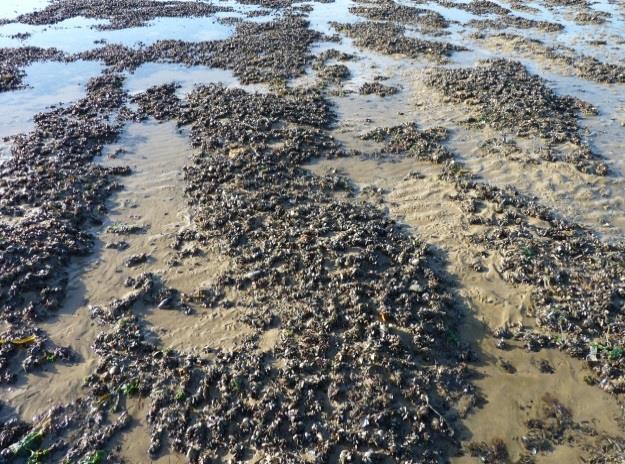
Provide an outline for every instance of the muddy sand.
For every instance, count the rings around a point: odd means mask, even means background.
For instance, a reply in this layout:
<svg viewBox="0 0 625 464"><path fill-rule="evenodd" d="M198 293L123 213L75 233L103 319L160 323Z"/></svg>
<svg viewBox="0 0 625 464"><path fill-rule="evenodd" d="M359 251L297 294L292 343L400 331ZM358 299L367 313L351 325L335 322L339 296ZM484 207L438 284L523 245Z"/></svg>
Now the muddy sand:
<svg viewBox="0 0 625 464"><path fill-rule="evenodd" d="M0 8L0 463L9 463L417 463L625 463L625 5L615 1L349 0L295 2L291 0L29 0L3 2Z"/></svg>

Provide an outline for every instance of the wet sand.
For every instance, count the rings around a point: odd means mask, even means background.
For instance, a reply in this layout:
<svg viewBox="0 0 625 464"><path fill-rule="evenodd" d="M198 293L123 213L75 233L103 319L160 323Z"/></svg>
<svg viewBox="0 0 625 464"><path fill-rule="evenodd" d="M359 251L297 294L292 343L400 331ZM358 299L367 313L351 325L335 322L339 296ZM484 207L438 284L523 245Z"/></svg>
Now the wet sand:
<svg viewBox="0 0 625 464"><path fill-rule="evenodd" d="M75 105L90 94L88 79L120 70L127 99L106 117L122 116L121 130L87 166L130 170L128 175L111 177L117 188L95 200L94 221L76 225L94 239L88 251L59 266L68 279L59 307L32 320L3 285L2 345L18 347L1 355L2 366L14 381L0 384L0 432L4 433L0 462L26 462L27 454L8 447L39 427L45 437L26 451L49 450L34 462L234 462L509 462L514 463L625 462L625 355L622 351L623 278L609 281L616 288L602 329L588 329L601 314L589 299L586 313L561 321L559 331L544 321L543 287L531 279L516 283L506 268L512 248L480 241L482 235L510 233L501 217L506 211L521 227L553 228L556 222L531 216L534 203L615 247L610 256L622 266L625 225L625 115L625 72L618 70L624 57L625 8L608 2L529 2L522 9L510 2L331 2L259 2L216 2L217 8L175 18L149 2L130 5L127 19L69 8L62 19L27 15L49 5L43 1L0 8L0 17L21 19L0 26L0 47L56 47L66 58L49 61L14 59L23 84L0 93L2 137L30 133L39 126L33 116L54 104ZM447 68L477 69L482 60L517 60L535 80L527 90L531 102L546 88L557 98L574 97L595 107L596 114L565 115L555 103L506 126L510 106L524 111L522 99L489 100L498 117L478 102L481 90L457 101L449 89L462 86L450 78L438 87L431 74ZM378 213L397 226L397 235L369 237L370 247L343 246L343 223L304 233L313 208L349 224L355 237L366 235L365 210L377 228ZM428 279L436 280L417 304L404 294L415 284L399 283L400 252L413 237L429 249L418 261ZM48 359L54 347L69 347L73 356L27 369L16 334L20 328L43 331ZM457 180L465 175L495 189L514 188L524 203L485 201L469 212ZM413 124L421 131L445 128L447 135L424 150L404 146L407 135L374 142L367 132ZM7 207L44 211L49 204L2 194L1 223L18 229L22 217ZM73 54L116 43L131 49L104 61L83 61ZM113 424L127 413L130 422L93 442L80 433ZM374 81L400 90L384 97L360 93L363 85ZM303 27L302 45L286 47L284 27ZM226 93L193 94L194 87L221 82ZM0 155L6 164L13 158L11 137L0 144ZM606 165L605 173L578 167L581 149L584 161ZM364 380L363 388L338 395L350 378ZM579 70L580 57L595 59L602 67ZM436 147L444 147L452 161L428 158ZM530 118L536 118L536 134L517 131ZM399 289L397 300L375 287L380 284ZM154 86L178 82L174 97ZM378 417L379 439L363 422ZM72 418L66 426L48 426L64 414ZM446 315L432 323L423 309ZM115 231L127 225L141 226L137 233ZM131 56L140 66L115 66ZM280 207L271 202L283 195L292 199ZM228 413L227 425L217 425L216 415ZM305 26L291 20L293 13L311 22ZM353 339L349 327L367 327ZM284 17L266 31L256 27ZM471 213L492 220L470 222ZM255 195L253 206L238 195ZM398 352L408 367L396 367ZM329 213L352 207L343 217ZM399 411L393 422L381 417ZM369 296L356 304L356 294Z"/></svg>

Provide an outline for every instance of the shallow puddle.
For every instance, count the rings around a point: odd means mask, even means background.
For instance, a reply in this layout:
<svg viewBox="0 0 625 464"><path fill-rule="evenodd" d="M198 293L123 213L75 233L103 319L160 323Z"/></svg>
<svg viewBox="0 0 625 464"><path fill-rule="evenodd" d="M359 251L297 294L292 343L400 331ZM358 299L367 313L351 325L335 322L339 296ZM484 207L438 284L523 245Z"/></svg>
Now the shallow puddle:
<svg viewBox="0 0 625 464"><path fill-rule="evenodd" d="M26 88L10 92L0 92L0 106L3 110L0 114L0 138L27 132L31 130L33 125L33 116L46 110L53 105L69 104L83 97L86 93L85 86L90 79L99 75L102 71L102 66L92 62L78 61L73 63L58 63L54 62L34 63L25 69L27 76L24 83Z"/></svg>

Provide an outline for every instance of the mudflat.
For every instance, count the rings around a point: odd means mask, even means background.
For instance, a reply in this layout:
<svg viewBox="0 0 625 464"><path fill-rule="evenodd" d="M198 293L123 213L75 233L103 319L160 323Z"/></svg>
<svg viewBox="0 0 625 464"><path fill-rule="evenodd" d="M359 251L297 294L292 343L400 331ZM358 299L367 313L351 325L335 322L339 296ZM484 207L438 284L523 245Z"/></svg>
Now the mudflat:
<svg viewBox="0 0 625 464"><path fill-rule="evenodd" d="M7 0L0 5L0 435L0 463L408 463L625 463L625 3L606 0L467 1L115 0Z"/></svg>

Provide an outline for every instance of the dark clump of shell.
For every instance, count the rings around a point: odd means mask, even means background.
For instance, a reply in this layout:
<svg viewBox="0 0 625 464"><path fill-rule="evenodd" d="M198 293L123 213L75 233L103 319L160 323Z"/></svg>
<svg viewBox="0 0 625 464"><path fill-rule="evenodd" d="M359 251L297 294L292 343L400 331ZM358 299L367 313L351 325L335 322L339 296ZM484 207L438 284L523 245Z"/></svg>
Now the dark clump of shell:
<svg viewBox="0 0 625 464"><path fill-rule="evenodd" d="M42 364L45 359L68 359L70 354L52 345L34 324L61 306L68 282L66 267L72 257L86 254L92 246L93 238L84 232L84 228L100 221L99 216L103 211L103 200L118 187L114 176L129 173L125 168L105 168L91 163L92 159L101 153L104 144L114 141L121 127L121 122L112 120L110 115L121 106L124 100L121 76L110 75L89 81L86 98L71 106L35 115L35 127L32 132L15 136L12 140L11 157L0 165L0 212L5 219L0 226L0 291L1 317L9 326L2 336L0 378L4 383L14 381L19 367L10 359L19 360L27 370Z"/></svg>
<svg viewBox="0 0 625 464"><path fill-rule="evenodd" d="M186 169L187 194L201 235L217 244L233 263L216 284L219 289L236 289L248 303L244 320L255 332L233 351L210 350L210 357L159 350L131 308L154 291L152 280L137 279L138 289L120 311L99 311L97 317L112 328L98 337L93 347L102 359L95 373L86 380L92 396L108 398L125 386L150 399L151 456L158 456L167 444L193 462L212 462L231 452L237 460L260 452L265 458L297 463L309 458L314 462L371 462L388 458L403 462L440 462L455 442L453 403L462 395L472 395L462 351L448 335L454 329L457 316L436 272L429 266L430 250L371 204L354 202L351 184L335 175L314 176L301 165L315 156L349 156L325 131L335 119L327 101L314 91L285 90L279 94L255 94L215 85L197 88L179 108L178 122L189 126L193 144L200 150ZM273 349L261 351L259 338L272 327L281 332ZM224 292L211 293L211 306L222 305Z"/></svg>
<svg viewBox="0 0 625 464"><path fill-rule="evenodd" d="M270 9L276 9L292 7L294 3L300 3L295 0L243 0L238 3L252 5L256 5ZM298 7L305 11L311 6L309 5L303 5ZM333 0L322 0L318 3L331 3Z"/></svg>
<svg viewBox="0 0 625 464"><path fill-rule="evenodd" d="M509 456L507 448L504 442L499 439L494 439L490 444L485 442L471 442L467 447L471 456L479 458L481 462L488 464L497 464L507 462L509 462Z"/></svg>
<svg viewBox="0 0 625 464"><path fill-rule="evenodd" d="M580 24L603 24L612 16L610 13L602 11L597 11L587 10L578 12L575 17L575 21Z"/></svg>
<svg viewBox="0 0 625 464"><path fill-rule="evenodd" d="M401 5L391 0L386 0L372 5L350 7L349 11L354 14L375 21L390 21L407 24L423 26L429 29L443 29L448 27L449 23L444 16L437 12L427 9L410 6Z"/></svg>
<svg viewBox="0 0 625 464"><path fill-rule="evenodd" d="M492 156L500 156L517 161L523 161L523 156L526 156L518 145L513 139L503 136L497 137L490 138L481 143L479 148L480 154Z"/></svg>
<svg viewBox="0 0 625 464"><path fill-rule="evenodd" d="M138 105L138 111L135 113L142 119L146 119L151 116L157 120L169 120L174 118L177 114L181 100L176 95L176 91L179 87L175 84L165 84L161 86L152 87L146 91L131 97L130 101Z"/></svg>
<svg viewBox="0 0 625 464"><path fill-rule="evenodd" d="M522 462L534 462L533 458L537 453L553 451L554 447L575 443L590 454L589 462L616 463L623 458L622 448L618 438L610 436L604 433L598 433L591 424L586 421L577 421L569 409L565 406L552 393L546 393L540 400L536 413L526 422L527 432L521 437L521 442L526 451L522 456Z"/></svg>
<svg viewBox="0 0 625 464"><path fill-rule="evenodd" d="M354 59L354 55L347 53L341 51L333 48L325 50L324 51L315 56L315 64L327 64L330 60L343 61L349 61Z"/></svg>
<svg viewBox="0 0 625 464"><path fill-rule="evenodd" d="M568 7L580 7L586 10L590 9L590 3L586 0L543 0L548 6L555 7L565 6Z"/></svg>
<svg viewBox="0 0 625 464"><path fill-rule="evenodd" d="M16 442L24 435L28 432L29 428L28 424L16 418L11 418L0 422L0 450L7 448L11 445ZM3 408L2 402L0 403L0 412Z"/></svg>
<svg viewBox="0 0 625 464"><path fill-rule="evenodd" d="M308 21L296 15L286 15L271 22L240 22L233 37L219 41L197 42L186 42L178 40L161 40L151 45L134 48L113 44L78 54L76 58L88 60L101 60L114 71L134 70L146 62L163 62L184 64L190 66L203 65L232 70L242 83L251 83L281 81L303 74L306 65L312 63L313 57L308 50L312 42L321 38L321 34L308 28Z"/></svg>
<svg viewBox="0 0 625 464"><path fill-rule="evenodd" d="M509 33L502 33L491 37L502 40L514 45L516 49L520 49L535 56L537 54L553 62L567 66L572 68L577 76L585 79L603 83L625 83L625 67L621 64L605 63L592 56L584 55L571 48L561 46L557 47L548 46L538 39L532 39Z"/></svg>
<svg viewBox="0 0 625 464"><path fill-rule="evenodd" d="M105 453L101 451L113 437L128 427L131 418L126 411L105 413L101 404L106 401L102 398L98 400L83 399L71 404L53 407L46 412L33 418L34 426L25 427L16 420L11 420L5 425L0 425L0 440L5 432L13 440L22 436L22 441L13 441L12 447L3 447L0 452L0 462L24 462L21 457L29 455L29 462L41 462L41 459L48 459L52 462L79 462L83 463L102 462L105 455L106 462L113 464L124 462L113 452ZM92 458L100 456L98 460Z"/></svg>
<svg viewBox="0 0 625 464"><path fill-rule="evenodd" d="M574 97L557 95L539 76L530 74L521 63L500 59L482 61L477 67L452 69L440 68L430 71L425 80L426 84L438 90L450 101L456 103L463 102L476 110L477 116L469 118L466 123L472 126L482 127L486 125L499 130L510 130L520 137L541 136L552 144L571 143L577 148L559 157L561 161L572 163L579 171L602 175L607 174L607 166L602 161L598 160L586 142L582 139L581 130L578 120L581 113L596 114L596 108Z"/></svg>
<svg viewBox="0 0 625 464"><path fill-rule="evenodd" d="M395 86L386 85L379 82L365 82L359 89L359 94L364 95L370 95L374 94L383 97L393 95L399 92L399 88Z"/></svg>
<svg viewBox="0 0 625 464"><path fill-rule="evenodd" d="M413 58L427 57L438 61L442 61L454 52L467 49L448 43L409 37L404 34L404 27L394 23L384 23L367 21L353 24L339 23L331 23L335 29L353 39L357 46L388 54L401 54Z"/></svg>
<svg viewBox="0 0 625 464"><path fill-rule="evenodd" d="M20 40L22 41L27 39L31 37L33 35L29 32L25 32L23 33L17 33L9 36L9 38L14 39Z"/></svg>
<svg viewBox="0 0 625 464"><path fill-rule="evenodd" d="M64 53L56 49L52 48L45 49L37 47L22 47L18 48L0 48L0 92L18 89L23 86L23 79L25 76L24 67L37 61L41 61L52 60L61 61L65 59Z"/></svg>
<svg viewBox="0 0 625 464"><path fill-rule="evenodd" d="M31 372L41 367L58 361L63 362L70 362L75 360L75 355L69 348L57 346L49 340L44 331L29 324L19 325L12 324L7 330L0 332L0 385L14 384L17 379L18 373L26 373Z"/></svg>
<svg viewBox="0 0 625 464"><path fill-rule="evenodd" d="M511 187L501 188L477 181L456 169L445 174L454 181L458 192L457 201L471 201L474 207L468 214L468 223L486 226L483 231L472 235L473 242L498 252L501 258L500 271L504 279L512 283L532 286L531 302L537 325L535 330L521 332L514 337L524 341L528 350L533 351L546 347L557 347L575 357L587 360L593 374L588 383L598 383L606 392L625 393L625 279L625 245L619 242L607 243L599 239L590 230L561 218L553 211L541 205L537 199L523 195Z"/></svg>
<svg viewBox="0 0 625 464"><path fill-rule="evenodd" d="M442 127L437 127L424 130L420 130L415 123L409 123L389 128L377 128L366 133L362 136L364 140L372 140L378 142L383 142L385 146L382 153L397 154L405 154L410 157L440 163L451 159L454 155L441 143L447 140L448 136L448 131Z"/></svg>
<svg viewBox="0 0 625 464"><path fill-rule="evenodd" d="M327 85L332 84L340 85L341 82L349 78L351 73L349 69L346 65L342 64L321 64L313 67L317 72L317 76L321 82Z"/></svg>
<svg viewBox="0 0 625 464"><path fill-rule="evenodd" d="M313 57L309 50L312 43L322 38L321 34L312 30L308 26L308 21L298 16L288 14L277 20L263 23L245 22L239 25L234 36L221 42L217 42L213 60L210 64L215 67L228 69L232 69L242 83L269 82L273 80L283 80L303 74L305 66L311 62Z"/></svg>
<svg viewBox="0 0 625 464"><path fill-rule="evenodd" d="M537 29L548 32L558 32L564 29L563 24L540 20L530 19L510 14L498 17L495 19L478 19L472 20L467 23L467 26L482 30L487 28L492 29L504 29L508 28L525 29Z"/></svg>
<svg viewBox="0 0 625 464"><path fill-rule="evenodd" d="M475 15L489 15L493 14L498 15L505 15L511 12L510 10L493 1L487 0L474 0L467 2L459 2L447 0L436 0L436 2L446 7L460 9L471 13Z"/></svg>
<svg viewBox="0 0 625 464"><path fill-rule="evenodd" d="M534 28L549 32L558 32L564 29L563 24L542 20L536 20L514 15L511 10L497 3L487 0L476 0L468 2L456 2L448 0L435 0L440 4L446 7L460 9L479 16L491 16L487 19L473 19L465 25L480 29L490 28L493 29L502 29L510 27L520 29L527 29ZM511 2L511 6L516 9L528 12L535 13L538 11L520 2Z"/></svg>
<svg viewBox="0 0 625 464"><path fill-rule="evenodd" d="M319 91L331 86L337 86L333 92L337 94L342 94L345 92L342 87L342 82L351 76L351 72L345 64L336 62L343 62L353 60L354 56L335 49L328 49L316 56L312 64L312 68L316 73L317 81L315 85Z"/></svg>
<svg viewBox="0 0 625 464"><path fill-rule="evenodd" d="M446 0L438 0L439 3L445 6L464 10L479 16L488 15L492 18L484 19L473 19L467 23L468 26L480 29L490 28L493 29L502 29L510 27L521 29L527 29L534 28L549 32L559 32L565 28L562 24L541 20L530 19L512 14L511 10L502 6L497 3L486 0L474 1L466 3L458 3Z"/></svg>
<svg viewBox="0 0 625 464"><path fill-rule="evenodd" d="M130 314L132 308L139 305L156 306L161 306L161 308L173 309L178 306L178 296L175 290L166 287L157 276L151 273L143 273L135 277L129 277L124 284L131 290L129 294L122 298L117 298L113 300L106 306L92 306L90 310L92 318L102 323L113 323Z"/></svg>
<svg viewBox="0 0 625 464"><path fill-rule="evenodd" d="M514 15L511 10L497 3L487 0L475 0L465 3L456 2L448 0L437 0L438 4L467 11L475 15L483 16L488 15L492 17L485 19L475 19L468 22L466 25L480 29L490 28L493 29L502 29L510 27L520 29L527 29L534 28L548 32L558 32L564 29L563 24L542 20L536 20ZM516 3L512 2L511 7L528 12L536 13L538 11L520 2Z"/></svg>
<svg viewBox="0 0 625 464"><path fill-rule="evenodd" d="M94 27L103 30L145 26L147 22L158 17L174 17L211 16L217 12L232 11L229 8L208 3L191 1L125 0L56 0L40 10L18 16L15 21L21 23L35 25L55 24L71 18L80 17L109 20L109 24L100 24Z"/></svg>
<svg viewBox="0 0 625 464"><path fill-rule="evenodd" d="M186 191L196 231L179 234L172 246L180 258L199 249L184 242L211 243L233 263L213 282L189 296L167 287L155 274L145 273L126 279L127 295L91 309L92 318L102 329L93 346L100 363L86 379L83 398L51 409L28 425L14 418L0 424L0 463L16 459L7 446L30 434L39 434L52 462L95 462L101 449L110 449L130 422L126 402L137 395L149 402L150 457L157 457L169 447L197 463L250 460L256 454L267 462L445 462L457 445L454 405L463 397L474 406L477 397L467 379L471 351L458 341L456 309L433 251L356 192L349 180L337 174L313 175L303 165L315 158L353 156L327 133L336 118L322 90L349 77L348 67L328 61L352 58L333 49L314 59L308 48L322 37L291 11L278 19L263 23L238 21L235 36L222 41L191 43L171 40L135 48L113 45L70 57L104 60L110 71L133 70L144 62L170 62L227 68L245 83L284 81L302 74L311 63L322 83L303 91L276 84L268 94L254 94L217 85L197 88L187 99L178 98L176 84L157 86L131 99L139 111L120 110L126 98L118 76L111 74L90 82L87 97L75 105L36 116L34 131L14 139L13 158L2 165L0 211L6 219L0 240L0 304L8 329L0 335L0 382L13 382L19 370L27 371L57 359L72 360L71 350L54 346L34 323L59 307L68 284L65 268L71 257L88 252L93 242L85 227L100 223L104 200L117 186L115 176L130 173L128 168L107 169L91 163L105 144L114 141L125 119L175 120L188 127L196 152L185 171ZM532 286L538 329L503 330L498 335L524 342L528 351L555 346L588 361L594 373L591 381L614 393L625 392L623 246L602 243L587 230L563 220L528 196L473 181L451 162L444 169L446 178L456 183L458 201L471 204L467 221L484 227L472 238L488 249L502 252L504 279ZM580 146L580 158L567 159L583 170L602 173L579 134L578 111L591 109L575 99L558 96L516 64L502 64L501 75L480 74L440 81L451 99L470 97L488 125L518 128L511 108L536 114L518 135L542 135L553 143L570 142ZM189 310L189 301L207 308L230 308L232 293L245 313L240 319L253 333L232 351L207 348L189 354L163 349L157 335L149 331L139 308ZM155 16L209 15L221 8L199 2L160 2L144 0L71 1L57 1L32 17L44 23L78 15L109 19L108 29L142 25ZM361 46L384 52L442 60L460 47L408 37L400 25L367 22L354 25L334 25ZM451 160L445 128L419 129L415 123L373 130L363 137L383 144L382 155L404 155L439 163ZM530 420L523 443L529 453L519 462L532 462L532 454L566 442L582 429L560 403L547 397L543 415ZM351 11L371 19L447 27L438 13L385 1ZM519 28L529 23L492 1L438 2L480 14L498 14ZM508 452L496 441L469 445L469 452L485 462L506 462ZM145 232L143 225L115 223L107 231L119 235ZM507 156L518 154L505 139L484 144L484 151L500 150ZM397 89L374 82L361 87L362 94L391 94ZM292 0L248 0L271 8L291 5ZM618 459L618 444L604 444L606 458ZM139 253L126 262L129 267L145 263L150 257ZM280 334L269 349L261 342L270 330ZM120 240L109 245L119 249L129 245ZM106 462L120 462L112 452ZM512 364L501 365L512 374Z"/></svg>

